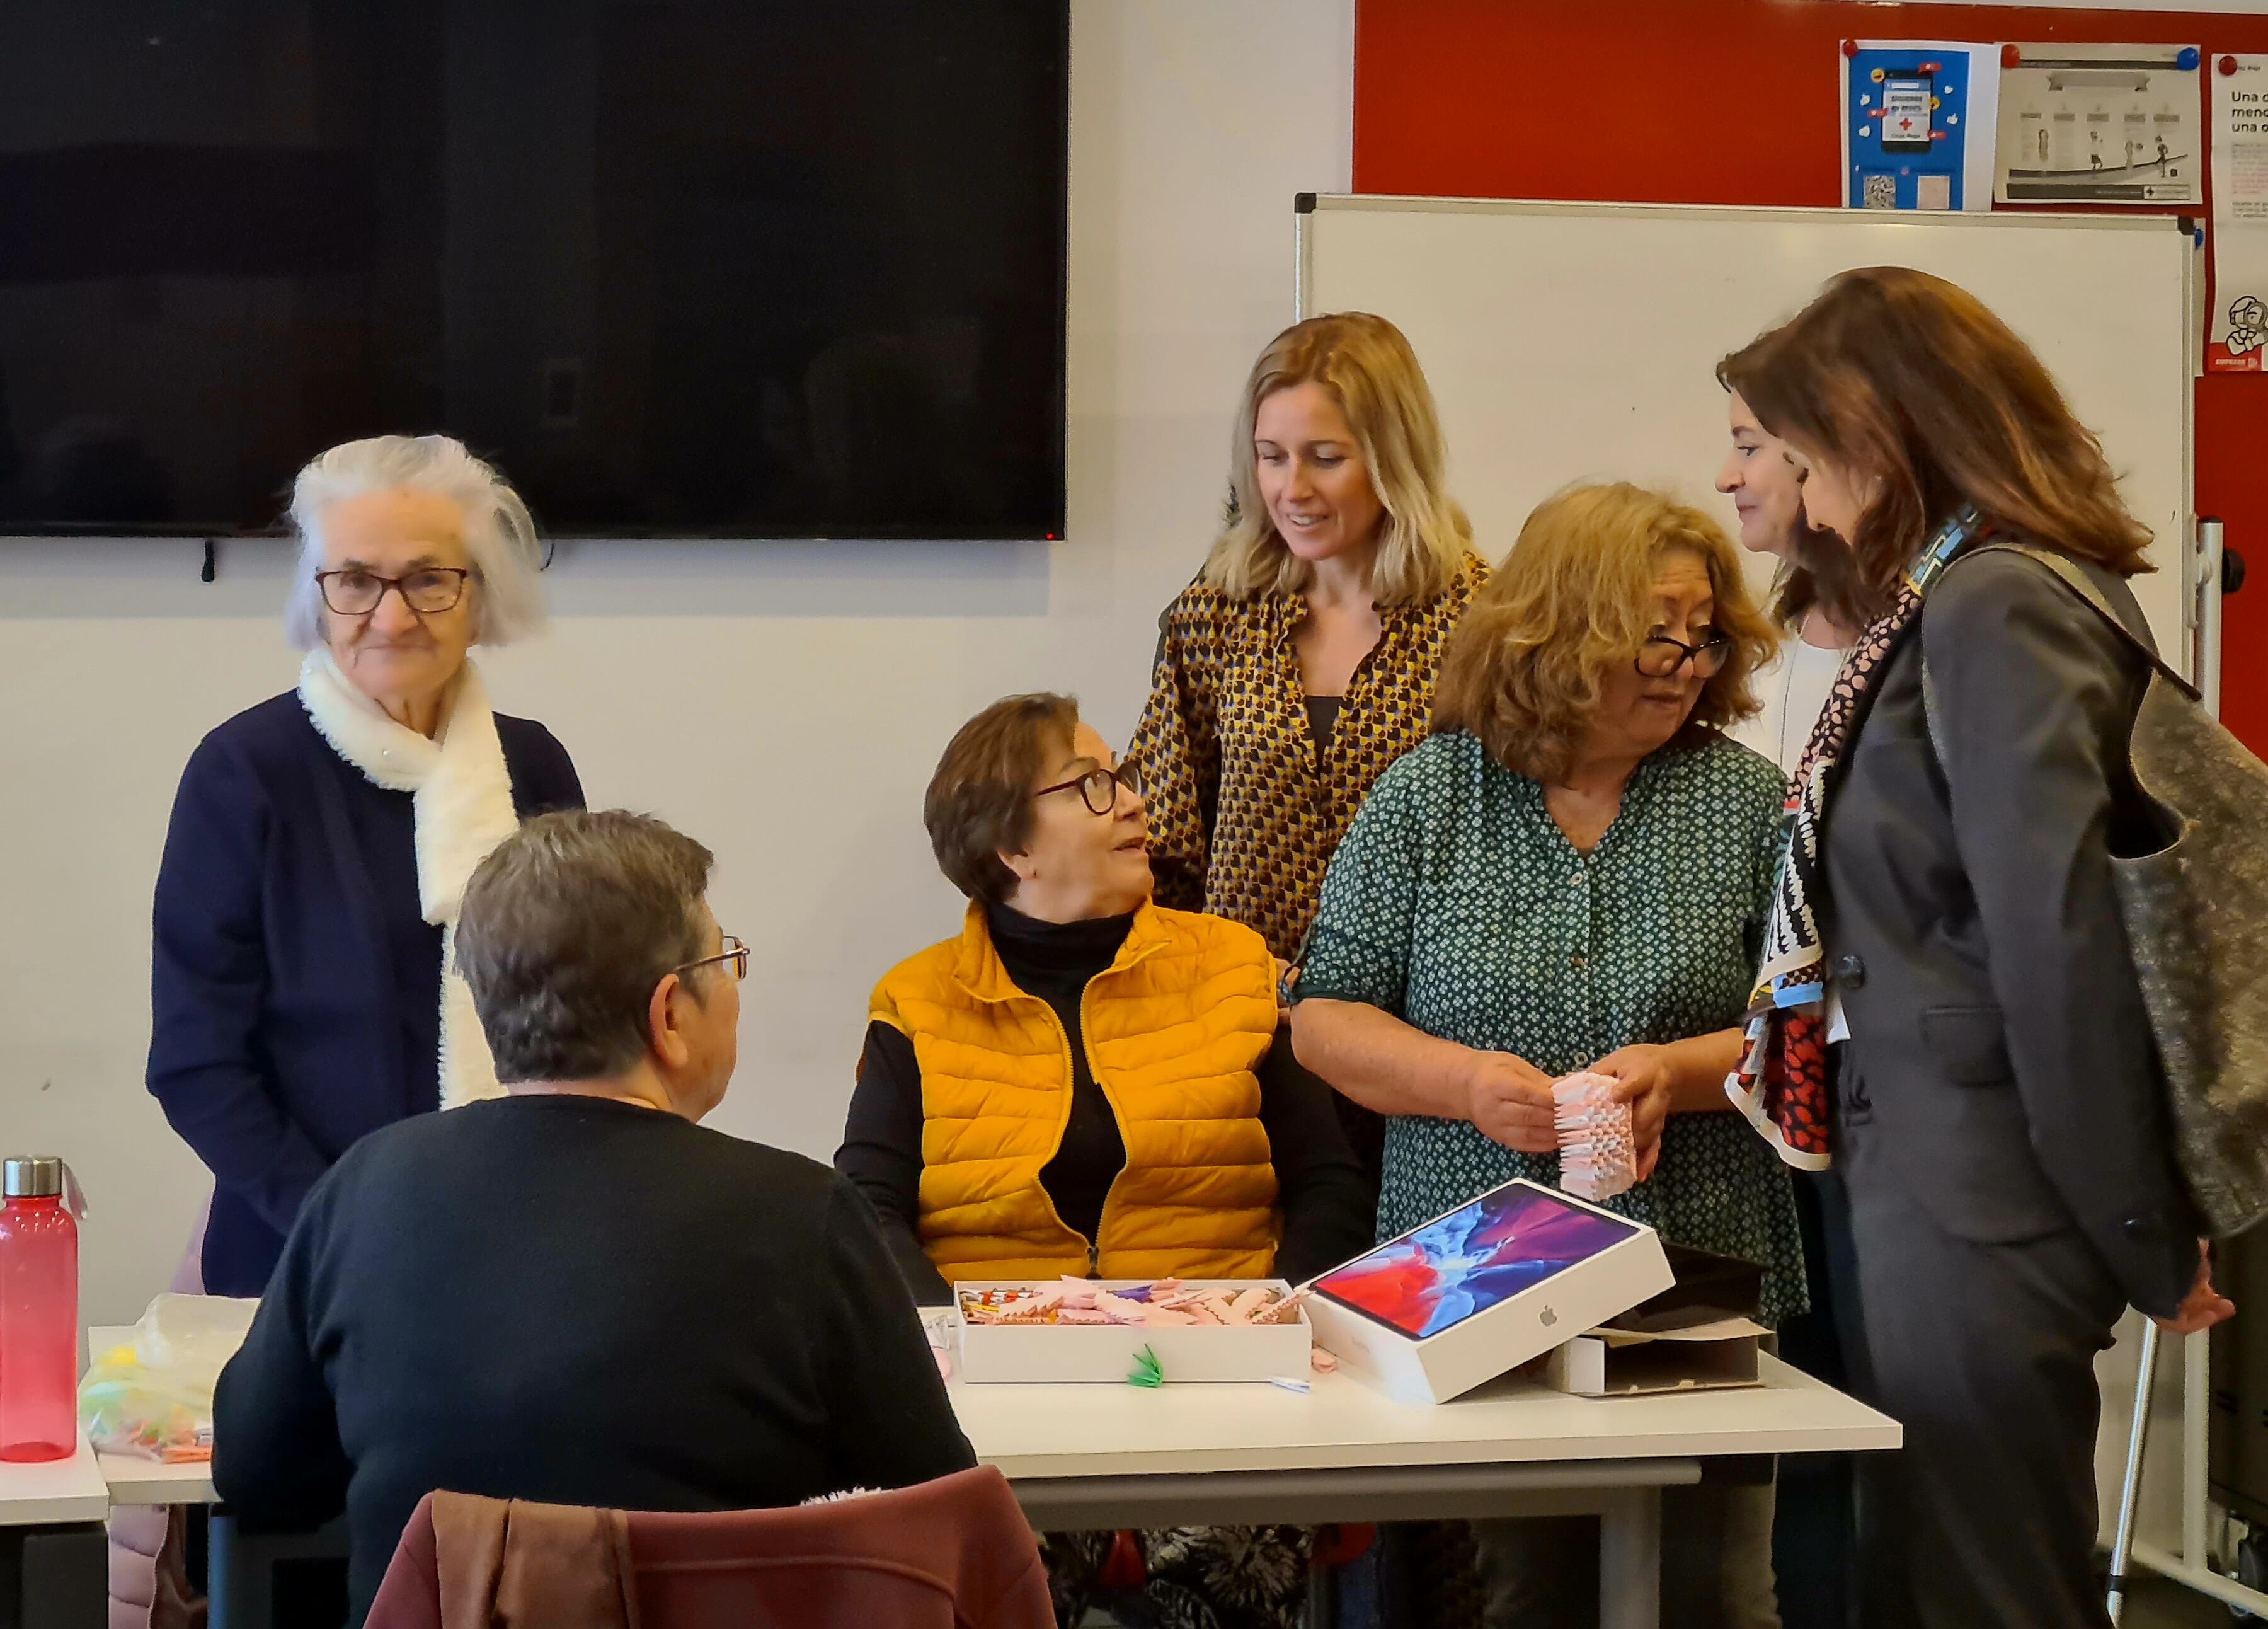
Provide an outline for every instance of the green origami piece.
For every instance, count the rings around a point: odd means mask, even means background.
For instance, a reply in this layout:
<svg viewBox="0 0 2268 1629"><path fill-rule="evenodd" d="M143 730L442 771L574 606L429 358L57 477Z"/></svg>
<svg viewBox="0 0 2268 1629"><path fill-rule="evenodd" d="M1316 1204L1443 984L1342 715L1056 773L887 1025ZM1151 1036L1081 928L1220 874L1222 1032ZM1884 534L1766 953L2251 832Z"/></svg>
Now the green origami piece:
<svg viewBox="0 0 2268 1629"><path fill-rule="evenodd" d="M1165 1383L1162 1367L1152 1348L1146 1345L1135 1356L1135 1367L1126 1378L1127 1384L1146 1389L1154 1389Z"/></svg>

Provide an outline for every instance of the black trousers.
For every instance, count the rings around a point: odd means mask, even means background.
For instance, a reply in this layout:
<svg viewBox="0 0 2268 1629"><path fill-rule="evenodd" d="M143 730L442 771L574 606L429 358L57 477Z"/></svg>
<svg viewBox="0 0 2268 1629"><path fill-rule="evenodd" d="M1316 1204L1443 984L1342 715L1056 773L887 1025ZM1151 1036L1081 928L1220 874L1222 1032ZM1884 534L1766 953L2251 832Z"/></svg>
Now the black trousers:
<svg viewBox="0 0 2268 1629"><path fill-rule="evenodd" d="M1779 1611L1784 1629L1854 1629L1856 1606L1857 1456L1846 1454L1800 1454L1780 1457L1772 1544ZM1811 1309L1781 1325L1778 1355L1794 1367L1837 1389L1866 1399L1864 1338L1847 1192L1840 1169L1792 1174Z"/></svg>
<svg viewBox="0 0 2268 1629"><path fill-rule="evenodd" d="M1866 1629L2073 1629L2110 1623L2092 1561L2098 1518L2092 1457L2100 1410L2093 1360L2109 1343L2125 1301L2101 1259L2076 1227L2015 1242L1981 1242L1949 1235L1912 1196L1873 1122L1864 1085L1845 1068L1838 1119L1838 1160L1849 1190L1872 1402L1904 1426L1903 1451L1859 1456L1861 1621Z"/></svg>

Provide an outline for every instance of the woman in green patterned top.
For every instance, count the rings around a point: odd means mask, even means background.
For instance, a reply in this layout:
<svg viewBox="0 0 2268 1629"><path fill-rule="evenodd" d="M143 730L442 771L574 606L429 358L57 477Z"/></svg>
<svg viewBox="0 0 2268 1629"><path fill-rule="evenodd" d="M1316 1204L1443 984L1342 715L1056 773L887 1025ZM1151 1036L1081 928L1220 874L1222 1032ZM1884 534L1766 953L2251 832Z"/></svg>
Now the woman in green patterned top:
<svg viewBox="0 0 2268 1629"><path fill-rule="evenodd" d="M1751 602L1734 547L1709 517L1653 492L1619 483L1572 489L1540 505L1449 641L1430 736L1381 776L1332 860L1298 986L1293 1033L1300 1060L1348 1096L1388 1116L1378 1235L1393 1236L1517 1176L1557 1183L1552 1081L1585 1067L1616 1077L1634 1110L1643 1181L1608 1204L1670 1239L1764 1265L1764 1319L1773 1323L1805 1305L1800 1249L1786 1172L1725 1097L1778 857L1785 782L1775 765L1718 733L1753 710L1749 677L1774 651L1774 631ZM1664 1601L1722 1602L1705 1621L1775 1624L1769 1561L1771 1488L1685 1490L1667 1507ZM1595 1619L1596 1569L1552 1522L1479 1525L1491 1624Z"/></svg>

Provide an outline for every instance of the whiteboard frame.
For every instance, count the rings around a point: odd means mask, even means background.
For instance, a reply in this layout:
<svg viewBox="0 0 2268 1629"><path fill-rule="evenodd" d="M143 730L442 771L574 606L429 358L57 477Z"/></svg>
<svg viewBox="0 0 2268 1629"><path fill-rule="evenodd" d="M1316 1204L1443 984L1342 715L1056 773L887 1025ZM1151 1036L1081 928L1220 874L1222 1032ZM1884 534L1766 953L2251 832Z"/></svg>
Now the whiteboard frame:
<svg viewBox="0 0 2268 1629"><path fill-rule="evenodd" d="M2189 646L2183 666L2193 679L2217 691L2220 652L2207 632L2218 621L2220 583L2200 569L2194 492L2196 351L2201 332L2201 293L2198 282L2197 216L2066 214L2027 212L1947 211L1926 217L1931 227L1958 231L2008 232L2078 229L2114 232L2179 232L2192 240L2189 272L2182 280L2183 326L2187 340L2177 363L2182 370L2181 525L2176 538L2161 540L2180 569L2183 627ZM1746 219L1761 224L1804 225L1866 214L1850 209L1612 203L1302 193L1294 196L1294 321L1308 316L1314 240L1309 221L1318 212L1482 214L1712 220ZM1901 211L1894 218L1911 221L1917 212Z"/></svg>

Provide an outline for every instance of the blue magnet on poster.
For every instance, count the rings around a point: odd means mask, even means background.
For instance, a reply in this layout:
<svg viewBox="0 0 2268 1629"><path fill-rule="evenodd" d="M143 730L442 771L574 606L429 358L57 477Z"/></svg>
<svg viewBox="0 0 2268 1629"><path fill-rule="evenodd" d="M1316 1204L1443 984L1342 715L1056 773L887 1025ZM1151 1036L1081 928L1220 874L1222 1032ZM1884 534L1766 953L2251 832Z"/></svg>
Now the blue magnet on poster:
<svg viewBox="0 0 2268 1629"><path fill-rule="evenodd" d="M2184 48L2178 53L2175 66L2183 72L2198 70L2201 60L2199 50L2196 48Z"/></svg>

